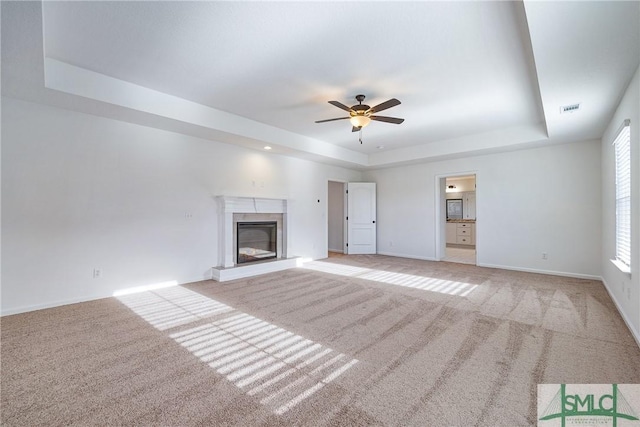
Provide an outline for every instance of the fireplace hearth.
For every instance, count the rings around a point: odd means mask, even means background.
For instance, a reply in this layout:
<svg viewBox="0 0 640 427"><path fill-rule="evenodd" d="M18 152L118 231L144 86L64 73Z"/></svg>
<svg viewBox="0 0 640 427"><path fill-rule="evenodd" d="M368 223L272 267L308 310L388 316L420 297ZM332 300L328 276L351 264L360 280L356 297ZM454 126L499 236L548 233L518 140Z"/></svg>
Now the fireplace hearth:
<svg viewBox="0 0 640 427"><path fill-rule="evenodd" d="M237 250L236 258L238 264L254 262L277 258L277 221L260 221L258 222L237 222L237 228L236 232L237 242L236 246Z"/></svg>

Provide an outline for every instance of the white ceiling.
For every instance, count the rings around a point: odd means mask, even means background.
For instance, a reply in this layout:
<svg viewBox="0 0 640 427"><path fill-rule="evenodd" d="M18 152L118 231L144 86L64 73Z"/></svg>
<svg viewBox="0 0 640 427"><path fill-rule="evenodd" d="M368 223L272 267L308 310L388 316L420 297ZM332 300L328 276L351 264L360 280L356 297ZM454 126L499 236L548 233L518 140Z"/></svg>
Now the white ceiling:
<svg viewBox="0 0 640 427"><path fill-rule="evenodd" d="M2 93L7 95L259 149L269 143L275 152L361 168L383 166L572 141L599 138L640 60L640 2L265 2L78 2L2 2ZM363 130L361 145L347 120L316 124L315 120L346 116L345 112L326 102L333 99L352 106L358 93L367 95L366 104L373 105L394 97L403 103L380 114L405 118L403 125L374 122ZM559 115L560 105L581 102L580 112Z"/></svg>

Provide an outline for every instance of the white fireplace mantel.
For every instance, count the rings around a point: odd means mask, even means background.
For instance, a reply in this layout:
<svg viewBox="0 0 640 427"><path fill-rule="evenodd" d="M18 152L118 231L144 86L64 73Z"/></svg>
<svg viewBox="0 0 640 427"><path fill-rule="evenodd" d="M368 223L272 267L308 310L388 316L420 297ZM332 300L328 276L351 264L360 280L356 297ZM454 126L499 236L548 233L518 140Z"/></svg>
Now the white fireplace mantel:
<svg viewBox="0 0 640 427"><path fill-rule="evenodd" d="M243 197L216 196L221 214L236 213L278 213L287 214L287 200L283 199L257 198Z"/></svg>
<svg viewBox="0 0 640 427"><path fill-rule="evenodd" d="M287 200L283 199L257 198L245 197L215 196L218 205L219 245L219 251L218 268L222 268L227 269L235 266L234 239L234 214L282 214L282 254L279 254L279 258L286 258L288 253L287 233L288 229L287 220Z"/></svg>

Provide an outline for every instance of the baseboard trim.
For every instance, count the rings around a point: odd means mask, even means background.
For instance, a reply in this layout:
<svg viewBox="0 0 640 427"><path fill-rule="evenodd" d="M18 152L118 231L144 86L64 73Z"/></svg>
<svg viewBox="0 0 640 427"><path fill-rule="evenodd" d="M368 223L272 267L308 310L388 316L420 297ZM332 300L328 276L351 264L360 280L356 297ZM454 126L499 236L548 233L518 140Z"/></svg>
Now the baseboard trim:
<svg viewBox="0 0 640 427"><path fill-rule="evenodd" d="M98 300L110 297L109 295L102 295L98 296L87 296L65 300L61 300L47 303L38 304L3 310L0 314L1 317L24 313L28 312L41 310L74 304Z"/></svg>
<svg viewBox="0 0 640 427"><path fill-rule="evenodd" d="M328 250L329 252L344 253L344 251L341 247L341 249L336 249L328 248Z"/></svg>
<svg viewBox="0 0 640 427"><path fill-rule="evenodd" d="M19 307L17 308L12 308L0 311L0 317L47 309L59 307L74 304L99 300L112 297L115 291L108 294L103 294L95 296L86 296L64 300L60 300L52 302ZM193 283L210 280L205 278L200 277L200 278L193 280L187 280L178 282L178 286L184 284Z"/></svg>
<svg viewBox="0 0 640 427"><path fill-rule="evenodd" d="M611 288L604 278L602 276L600 279L604 285L610 297L613 301L619 313L623 319L627 327L631 333L637 344L640 349L640 333L636 330L634 328L632 324L629 320L621 305L611 290Z"/></svg>
<svg viewBox="0 0 640 427"><path fill-rule="evenodd" d="M478 263L477 266L481 267L502 269L504 270L519 271L524 272L558 276L594 280L601 280L600 276L566 272L536 269L520 267L515 267L500 265L488 264L482 263Z"/></svg>
<svg viewBox="0 0 640 427"><path fill-rule="evenodd" d="M424 257L412 255L403 254L390 252L377 252L378 255L382 255L396 257L406 258L411 259L415 259L429 261L436 261L436 258L432 257Z"/></svg>

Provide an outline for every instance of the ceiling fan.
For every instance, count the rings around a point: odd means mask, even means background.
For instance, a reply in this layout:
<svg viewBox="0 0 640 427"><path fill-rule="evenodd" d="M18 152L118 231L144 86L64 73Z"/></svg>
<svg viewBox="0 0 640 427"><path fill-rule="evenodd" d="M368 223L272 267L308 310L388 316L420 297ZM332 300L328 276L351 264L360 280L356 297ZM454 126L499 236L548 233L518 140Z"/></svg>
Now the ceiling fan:
<svg viewBox="0 0 640 427"><path fill-rule="evenodd" d="M392 117L373 115L376 113L401 104L401 102L394 98L372 107L362 104L366 96L360 94L355 97L359 104L349 107L337 101L327 101L331 104L345 111L349 112L349 117L345 117L322 120L317 121L314 123L321 123L338 120L349 119L352 125L352 132L360 131L363 127L367 126L372 120L396 124L401 124L404 120L404 119Z"/></svg>

